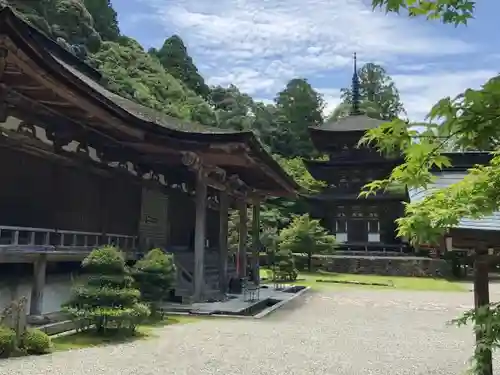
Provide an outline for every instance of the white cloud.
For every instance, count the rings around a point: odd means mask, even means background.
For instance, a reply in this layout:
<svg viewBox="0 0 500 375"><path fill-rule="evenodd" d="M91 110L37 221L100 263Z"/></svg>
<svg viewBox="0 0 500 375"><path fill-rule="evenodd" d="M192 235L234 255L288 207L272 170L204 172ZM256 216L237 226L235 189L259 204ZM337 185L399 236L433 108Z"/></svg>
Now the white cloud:
<svg viewBox="0 0 500 375"><path fill-rule="evenodd" d="M443 98L449 96L453 98L468 88L478 88L490 78L499 73L492 70L464 70L460 71L447 71L433 72L430 74L406 75L393 75L392 77L400 91L402 100L408 113L410 119L418 121L423 120L433 105Z"/></svg>
<svg viewBox="0 0 500 375"><path fill-rule="evenodd" d="M487 70L463 71L426 74L430 67L445 70L446 65L439 61L441 57L460 54L474 53L475 47L459 39L447 37L426 23L372 11L368 1L358 0L219 0L215 1L199 0L142 0L156 11L149 16L164 25L166 31L178 33L184 40L210 84L235 84L244 92L261 97L272 98L292 77L306 77L317 86L331 88L319 90L323 93L326 103L325 113L331 112L340 101L338 88L350 84L351 53L358 50L361 64L367 60L382 64L392 73L397 67L399 74L393 75L411 119L421 120L433 104L442 97L457 94L469 86L477 86L495 73ZM344 77L341 82L333 78L340 71Z"/></svg>
<svg viewBox="0 0 500 375"><path fill-rule="evenodd" d="M374 61L387 61L403 55L412 56L453 54L469 51L471 46L462 41L433 35L427 29L412 21L375 12L360 0L310 0L306 2L299 0L219 0L215 1L197 0L180 0L173 2L161 0L142 0L156 9L156 15L168 30L178 32L185 40L191 51L200 59L210 61L213 68L209 73L214 76L212 80L219 83L238 82L249 89L249 94L261 90L276 91L289 77L313 75L318 72L346 67L351 64L351 53L358 50L364 58ZM265 83L255 84L259 78Z"/></svg>
<svg viewBox="0 0 500 375"><path fill-rule="evenodd" d="M326 88L320 89L316 88L316 90L320 92L323 96L324 102L325 100L325 107L323 111L324 115L327 116L331 114L335 108L339 105L341 101L340 94L340 89L338 88L329 88L331 89Z"/></svg>

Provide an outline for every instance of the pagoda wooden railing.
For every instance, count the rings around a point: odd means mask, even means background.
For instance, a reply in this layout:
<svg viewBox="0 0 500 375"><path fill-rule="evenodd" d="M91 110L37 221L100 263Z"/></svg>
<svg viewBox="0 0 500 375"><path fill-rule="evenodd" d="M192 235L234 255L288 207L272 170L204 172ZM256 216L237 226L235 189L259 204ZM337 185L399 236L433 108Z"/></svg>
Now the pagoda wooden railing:
<svg viewBox="0 0 500 375"><path fill-rule="evenodd" d="M128 235L77 231L41 228L6 226L0 226L0 249L10 248L18 250L29 250L51 248L58 250L82 248L80 249L86 249L104 245L114 245L124 250L131 250L136 248L137 237Z"/></svg>

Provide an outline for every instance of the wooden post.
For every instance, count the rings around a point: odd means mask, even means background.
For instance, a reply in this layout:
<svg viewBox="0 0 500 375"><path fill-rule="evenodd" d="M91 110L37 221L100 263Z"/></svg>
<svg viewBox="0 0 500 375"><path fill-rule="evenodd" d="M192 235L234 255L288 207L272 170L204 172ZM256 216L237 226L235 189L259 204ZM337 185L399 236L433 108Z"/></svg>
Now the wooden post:
<svg viewBox="0 0 500 375"><path fill-rule="evenodd" d="M228 233L229 211L229 199L227 191L220 191L219 194L219 250L220 248L219 257L219 284L221 293L226 294L228 282L227 278L228 258Z"/></svg>
<svg viewBox="0 0 500 375"><path fill-rule="evenodd" d="M486 245L482 244L476 248L476 251L474 265L474 302L476 311L480 308L484 307L488 308L490 302L489 299L489 277L488 250ZM480 375L493 375L492 362L492 353L490 349L484 349L481 345L485 332L481 330L476 330L476 354L480 359L481 370ZM482 328L486 330L491 330L490 326L486 325L487 326Z"/></svg>
<svg viewBox="0 0 500 375"><path fill-rule="evenodd" d="M238 276L241 278L246 277L247 265L247 261L246 250L248 230L247 225L248 218L247 211L247 203L244 201L239 201L239 234L238 257Z"/></svg>
<svg viewBox="0 0 500 375"><path fill-rule="evenodd" d="M203 174L200 170L197 174L195 205L195 228L194 251L194 302L198 302L202 300L203 296L204 278L204 255L205 247L206 225L207 188L206 182L203 177Z"/></svg>
<svg viewBox="0 0 500 375"><path fill-rule="evenodd" d="M260 202L258 199L254 199L252 209L252 271L255 284L258 285L260 284L260 268L259 264L260 242Z"/></svg>
<svg viewBox="0 0 500 375"><path fill-rule="evenodd" d="M34 263L33 271L34 271L33 279L33 283L31 292L30 309L30 315L39 316L42 314L43 301L43 297L46 279L47 254L44 254L39 255Z"/></svg>
<svg viewBox="0 0 500 375"><path fill-rule="evenodd" d="M96 246L104 245L107 244L106 238L106 234L108 231L108 205L107 192L109 191L108 186L108 182L106 178L102 177L99 182L100 209L100 219L101 233L100 237Z"/></svg>

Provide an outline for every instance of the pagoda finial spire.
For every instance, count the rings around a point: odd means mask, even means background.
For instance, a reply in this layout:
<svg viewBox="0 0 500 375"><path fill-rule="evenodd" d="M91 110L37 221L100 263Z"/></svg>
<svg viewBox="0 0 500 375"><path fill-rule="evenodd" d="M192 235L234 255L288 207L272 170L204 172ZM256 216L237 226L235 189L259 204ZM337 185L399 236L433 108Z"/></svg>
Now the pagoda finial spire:
<svg viewBox="0 0 500 375"><path fill-rule="evenodd" d="M359 79L357 69L357 59L356 52L354 52L353 57L353 68L354 68L352 80L352 89L351 87L352 93L352 104L351 115L356 115L360 114L360 100L359 83Z"/></svg>

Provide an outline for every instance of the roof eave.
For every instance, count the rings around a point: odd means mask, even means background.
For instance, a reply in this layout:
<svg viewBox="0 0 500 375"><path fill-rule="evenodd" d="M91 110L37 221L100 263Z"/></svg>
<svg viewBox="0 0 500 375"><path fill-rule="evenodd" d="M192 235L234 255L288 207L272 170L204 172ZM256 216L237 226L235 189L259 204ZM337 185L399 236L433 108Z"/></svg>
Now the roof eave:
<svg viewBox="0 0 500 375"><path fill-rule="evenodd" d="M211 133L188 131L163 127L155 123L141 119L117 105L110 99L98 92L65 68L47 51L40 49L40 45L50 45L50 49L56 50L62 61L70 60L69 65L75 64L80 67L85 66L85 71L93 69L34 27L18 17L10 7L0 9L0 19L7 34L15 34L17 38L28 46L37 57L43 56L42 61L44 68L68 83L76 92L85 97L89 97L98 102L94 104L102 107L125 123L130 123L149 133L166 136L176 139L206 143L241 143L246 145L268 166L272 173L267 173L270 177L274 175L276 182L283 187L284 195L294 196L300 188L297 184L265 150L254 134L248 131L239 131L220 133ZM23 34L19 33L24 27L28 32Z"/></svg>

